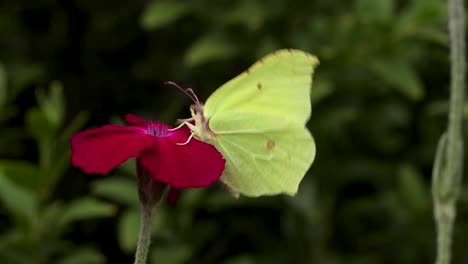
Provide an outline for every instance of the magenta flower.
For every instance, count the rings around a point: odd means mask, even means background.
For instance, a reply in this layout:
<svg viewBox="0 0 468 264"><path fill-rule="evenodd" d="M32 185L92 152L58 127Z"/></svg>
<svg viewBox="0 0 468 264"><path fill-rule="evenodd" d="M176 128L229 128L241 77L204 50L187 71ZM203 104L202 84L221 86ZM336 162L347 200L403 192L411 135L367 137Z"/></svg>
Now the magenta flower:
<svg viewBox="0 0 468 264"><path fill-rule="evenodd" d="M219 179L224 169L225 161L215 147L193 138L186 144L184 144L192 133L185 127L172 131L170 126L159 122L147 121L135 115L127 114L124 120L131 125L124 126L114 125L107 125L97 128L87 130L73 134L70 140L72 152L71 161L73 165L81 168L88 173L106 174L111 170L130 158L137 157L139 175L143 168L152 179L169 185L176 189L206 187Z"/></svg>

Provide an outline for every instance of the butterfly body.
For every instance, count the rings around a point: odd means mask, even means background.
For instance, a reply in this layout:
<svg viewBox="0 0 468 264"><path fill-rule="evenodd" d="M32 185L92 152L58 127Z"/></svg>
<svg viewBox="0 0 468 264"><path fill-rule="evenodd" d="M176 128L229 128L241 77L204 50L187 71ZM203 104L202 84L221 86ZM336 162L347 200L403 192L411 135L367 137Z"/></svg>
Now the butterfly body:
<svg viewBox="0 0 468 264"><path fill-rule="evenodd" d="M201 140L214 145L223 155L226 160L226 165L221 181L229 187L233 192L249 196L273 195L282 193L293 195L297 192L298 185L313 162L315 155L315 144L311 135L305 126L311 114L310 94L313 70L318 63L316 56L297 50L280 50L265 57L235 78L227 82L213 93L207 100L205 104L197 103L191 106L192 117L196 124L189 125L195 137Z"/></svg>

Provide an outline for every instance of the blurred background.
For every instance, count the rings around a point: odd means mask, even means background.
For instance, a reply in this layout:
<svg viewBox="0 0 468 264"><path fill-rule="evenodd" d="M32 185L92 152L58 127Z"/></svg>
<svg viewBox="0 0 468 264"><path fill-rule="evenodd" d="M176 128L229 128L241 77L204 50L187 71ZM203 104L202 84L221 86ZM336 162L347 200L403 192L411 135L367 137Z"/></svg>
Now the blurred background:
<svg viewBox="0 0 468 264"><path fill-rule="evenodd" d="M189 118L189 99L176 89L162 84L171 80L184 87L193 87L202 102L218 87L241 72L266 53L283 48L298 48L317 55L321 63L316 72L312 92L313 113L308 125L317 143L317 157L295 198L283 196L254 199L234 199L217 184L204 190L183 190L176 206L161 202L156 211L152 249L152 263L176 264L189 263L251 264L256 263L431 263L435 256L435 238L430 187L432 163L438 138L446 127L449 89L446 3L442 0L301 0L139 1L41 0L27 1L3 0L0 4L0 263L14 264L27 263L132 263L138 227L138 205L133 161L129 161L107 176L88 175L70 165L68 139L73 132L110 123L121 123L122 115L130 113L171 124L178 118ZM468 192L463 192L459 203L454 242L454 263L468 263Z"/></svg>

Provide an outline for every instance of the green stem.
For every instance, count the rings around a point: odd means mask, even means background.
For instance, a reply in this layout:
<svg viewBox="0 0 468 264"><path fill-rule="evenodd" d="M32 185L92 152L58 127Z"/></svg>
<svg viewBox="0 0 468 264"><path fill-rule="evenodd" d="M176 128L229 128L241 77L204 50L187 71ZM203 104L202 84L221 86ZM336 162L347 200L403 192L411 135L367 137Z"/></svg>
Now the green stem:
<svg viewBox="0 0 468 264"><path fill-rule="evenodd" d="M140 226L138 238L137 247L135 255L135 260L134 264L146 264L146 261L151 240L151 227L153 216L153 205L149 204L143 204L142 202L141 207L140 222Z"/></svg>
<svg viewBox="0 0 468 264"><path fill-rule="evenodd" d="M462 134L465 80L465 33L464 26L465 22L464 5L464 0L448 0L448 9L450 41L451 83L450 108L448 128L447 133L442 136L437 150L433 174L433 190L434 212L437 228L437 253L436 264L449 264L451 261L451 250L453 227L456 215L456 203L458 199L463 167L463 139Z"/></svg>
<svg viewBox="0 0 468 264"><path fill-rule="evenodd" d="M438 235L437 240L437 254L436 263L441 264L446 264L450 263L451 255L451 250L453 226L455 218L455 203L449 202L451 203L441 204L436 207L436 211L435 213L437 221L437 231Z"/></svg>

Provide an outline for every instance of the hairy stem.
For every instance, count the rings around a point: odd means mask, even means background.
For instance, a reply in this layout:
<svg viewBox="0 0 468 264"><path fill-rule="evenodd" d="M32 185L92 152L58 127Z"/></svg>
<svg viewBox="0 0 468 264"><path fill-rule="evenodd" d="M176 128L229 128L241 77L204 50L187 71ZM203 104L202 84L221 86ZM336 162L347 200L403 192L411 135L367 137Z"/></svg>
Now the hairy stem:
<svg viewBox="0 0 468 264"><path fill-rule="evenodd" d="M151 227L153 216L153 206L146 204L141 204L140 225L136 252L135 255L135 260L134 264L146 264L146 261L151 240Z"/></svg>
<svg viewBox="0 0 468 264"><path fill-rule="evenodd" d="M463 166L463 139L462 134L465 79L465 49L464 26L465 22L464 11L464 0L448 0L449 29L450 37L451 86L449 119L447 132L441 137L435 159L433 175L433 187L434 215L437 227L437 253L436 264L449 264L451 260L451 250L453 227L456 215L456 204L458 197L462 174Z"/></svg>

